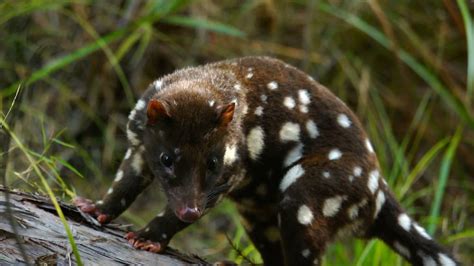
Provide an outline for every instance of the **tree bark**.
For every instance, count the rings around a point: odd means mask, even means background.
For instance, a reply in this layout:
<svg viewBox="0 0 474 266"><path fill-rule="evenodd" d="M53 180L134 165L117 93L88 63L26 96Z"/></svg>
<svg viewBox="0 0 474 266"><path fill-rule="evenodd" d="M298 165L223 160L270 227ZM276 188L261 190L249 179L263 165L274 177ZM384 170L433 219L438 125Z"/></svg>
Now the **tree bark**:
<svg viewBox="0 0 474 266"><path fill-rule="evenodd" d="M0 265L22 264L53 265L77 265L63 225L48 197L10 191L10 204L14 218L17 222L18 235L26 252L28 263L24 259L19 251L6 211L5 189L0 186ZM89 221L73 206L64 202L59 203L73 234L82 262L86 265L106 265L129 264L156 265L208 264L203 260L195 255L185 255L168 247L163 255L134 249L123 237L125 233L124 226L113 224L102 226L95 225Z"/></svg>

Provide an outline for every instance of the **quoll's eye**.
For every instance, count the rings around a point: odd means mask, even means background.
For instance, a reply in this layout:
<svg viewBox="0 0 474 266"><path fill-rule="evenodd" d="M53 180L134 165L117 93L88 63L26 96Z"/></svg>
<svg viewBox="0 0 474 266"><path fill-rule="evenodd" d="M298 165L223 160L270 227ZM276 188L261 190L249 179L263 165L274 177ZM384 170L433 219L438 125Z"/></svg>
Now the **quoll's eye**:
<svg viewBox="0 0 474 266"><path fill-rule="evenodd" d="M167 154L166 153L162 153L160 157L161 162L164 166L169 168L170 167L173 165L173 161L171 157Z"/></svg>
<svg viewBox="0 0 474 266"><path fill-rule="evenodd" d="M216 170L218 162L218 159L215 157L211 157L208 162L208 170L212 171Z"/></svg>

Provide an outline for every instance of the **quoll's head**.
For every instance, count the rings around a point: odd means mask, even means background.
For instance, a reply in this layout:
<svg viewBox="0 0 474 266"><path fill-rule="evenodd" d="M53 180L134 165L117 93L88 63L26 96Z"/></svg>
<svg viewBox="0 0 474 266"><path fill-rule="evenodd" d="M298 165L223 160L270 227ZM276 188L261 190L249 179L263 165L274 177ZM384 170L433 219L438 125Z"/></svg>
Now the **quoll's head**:
<svg viewBox="0 0 474 266"><path fill-rule="evenodd" d="M222 181L223 164L225 149L225 144L228 134L228 128L234 116L235 104L231 103L219 104L199 93L194 93L188 92L159 96L150 100L147 107L147 124L144 134L148 162L153 173L160 181L168 198L169 204L179 219L185 222L193 222L201 216L208 202L215 199L226 185L219 185Z"/></svg>

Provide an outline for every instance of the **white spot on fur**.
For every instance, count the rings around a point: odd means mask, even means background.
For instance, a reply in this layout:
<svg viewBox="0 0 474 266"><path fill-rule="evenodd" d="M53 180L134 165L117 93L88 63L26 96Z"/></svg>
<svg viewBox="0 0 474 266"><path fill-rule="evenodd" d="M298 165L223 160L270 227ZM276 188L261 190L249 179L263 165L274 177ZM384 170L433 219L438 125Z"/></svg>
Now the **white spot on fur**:
<svg viewBox="0 0 474 266"><path fill-rule="evenodd" d="M301 255L305 258L309 257L310 253L310 250L308 249L304 249L301 253Z"/></svg>
<svg viewBox="0 0 474 266"><path fill-rule="evenodd" d="M353 171L353 175L356 177L360 177L362 173L362 168L358 166L357 166L355 167L354 167Z"/></svg>
<svg viewBox="0 0 474 266"><path fill-rule="evenodd" d="M453 260L446 255L441 253L438 254L438 259L441 265L444 266L455 266L456 264Z"/></svg>
<svg viewBox="0 0 474 266"><path fill-rule="evenodd" d="M300 112L304 113L308 113L308 109L307 105L299 105L299 108Z"/></svg>
<svg viewBox="0 0 474 266"><path fill-rule="evenodd" d="M358 215L359 208L357 204L355 204L351 206L348 210L348 215L350 218L350 219L354 220Z"/></svg>
<svg viewBox="0 0 474 266"><path fill-rule="evenodd" d="M290 166L292 164L297 161L302 157L303 149L303 145L302 143L298 143L292 150L290 150L286 157L284 161L284 167Z"/></svg>
<svg viewBox="0 0 474 266"><path fill-rule="evenodd" d="M141 174L144 161L143 160L143 156L144 146L140 146L137 150L133 157L131 165L136 174L137 175Z"/></svg>
<svg viewBox="0 0 474 266"><path fill-rule="evenodd" d="M129 120L135 120L136 113L136 109L132 109L128 117Z"/></svg>
<svg viewBox="0 0 474 266"><path fill-rule="evenodd" d="M374 194L378 187L378 184L379 172L376 170L369 172L368 185L368 187L372 194Z"/></svg>
<svg viewBox="0 0 474 266"><path fill-rule="evenodd" d="M124 161L125 160L129 159L132 153L132 150L131 149L127 149L126 153L124 157Z"/></svg>
<svg viewBox="0 0 474 266"><path fill-rule="evenodd" d="M307 131L309 136L313 139L319 136L319 131L317 127L317 126L313 120L309 119L306 123L306 129Z"/></svg>
<svg viewBox="0 0 474 266"><path fill-rule="evenodd" d="M238 91L241 90L241 85L240 84L236 84L232 87L234 87L234 89Z"/></svg>
<svg viewBox="0 0 474 266"><path fill-rule="evenodd" d="M351 219L354 220L358 215L360 207L361 208L367 204L367 199L363 199L357 204L352 205L348 210L348 214Z"/></svg>
<svg viewBox="0 0 474 266"><path fill-rule="evenodd" d="M144 109L146 105L146 102L143 100L141 99L136 103L135 108L136 110L140 110L139 111Z"/></svg>
<svg viewBox="0 0 474 266"><path fill-rule="evenodd" d="M267 95L263 94L260 96L260 98L263 103L267 103L267 99L268 99Z"/></svg>
<svg viewBox="0 0 474 266"><path fill-rule="evenodd" d="M286 98L285 96L283 103L287 108L292 109L294 108L296 104L294 99L291 97L287 96Z"/></svg>
<svg viewBox="0 0 474 266"><path fill-rule="evenodd" d="M293 141L299 141L300 135L300 127L297 123L287 122L282 126L282 127L279 133L280 139L282 142Z"/></svg>
<svg viewBox="0 0 474 266"><path fill-rule="evenodd" d="M245 115L248 113L248 105L243 105L242 110L242 114Z"/></svg>
<svg viewBox="0 0 474 266"><path fill-rule="evenodd" d="M322 173L323 177L328 178L331 176L329 172L327 171L325 171Z"/></svg>
<svg viewBox="0 0 474 266"><path fill-rule="evenodd" d="M210 107L213 107L215 103L215 101L213 100L209 100L211 101L208 101Z"/></svg>
<svg viewBox="0 0 474 266"><path fill-rule="evenodd" d="M372 145L369 139L366 139L365 142L367 150L371 153L374 153L374 150Z"/></svg>
<svg viewBox="0 0 474 266"><path fill-rule="evenodd" d="M298 210L297 214L297 218L300 223L304 225L310 225L313 220L313 214L307 205L302 205Z"/></svg>
<svg viewBox="0 0 474 266"><path fill-rule="evenodd" d="M411 220L407 214L403 213L398 216L398 223L405 231L409 231L411 226Z"/></svg>
<svg viewBox="0 0 474 266"><path fill-rule="evenodd" d="M161 80L157 80L153 82L152 85L153 86L155 90L157 90L161 89L162 85L163 82Z"/></svg>
<svg viewBox="0 0 474 266"><path fill-rule="evenodd" d="M308 105L311 101L310 99L310 95L307 90L299 90L298 93L300 103L304 105Z"/></svg>
<svg viewBox="0 0 474 266"><path fill-rule="evenodd" d="M246 77L247 79L251 79L253 77L253 73L251 72L247 74Z"/></svg>
<svg viewBox="0 0 474 266"><path fill-rule="evenodd" d="M375 217L377 217L381 209L384 204L386 199L383 191L379 190L377 194L376 201L374 216Z"/></svg>
<svg viewBox="0 0 474 266"><path fill-rule="evenodd" d="M114 181L117 182L118 182L123 178L124 172L121 170L119 170L116 174Z"/></svg>
<svg viewBox="0 0 474 266"><path fill-rule="evenodd" d="M128 127L127 128L127 132L126 130L128 140L129 140L132 145L135 146L139 145L141 143L139 139L138 140L138 135L134 132Z"/></svg>
<svg viewBox="0 0 474 266"><path fill-rule="evenodd" d="M338 149L333 149L329 152L328 156L329 160L337 160L341 158L342 156L342 152Z"/></svg>
<svg viewBox="0 0 474 266"><path fill-rule="evenodd" d="M395 241L393 245L396 250L403 256L408 259L411 257L410 251L404 246L397 241Z"/></svg>
<svg viewBox="0 0 474 266"><path fill-rule="evenodd" d="M331 217L335 216L338 212L341 206L342 202L345 198L345 196L334 196L336 197L329 198L325 200L323 207L323 215L327 217Z"/></svg>
<svg viewBox="0 0 474 266"><path fill-rule="evenodd" d="M351 122L347 115L345 114L339 114L337 118L337 120L340 126L341 126L345 128L347 128L351 126Z"/></svg>
<svg viewBox="0 0 474 266"><path fill-rule="evenodd" d="M250 130L250 131L247 137L247 145L249 153L249 155L252 160L256 160L260 155L264 147L264 132L262 128L263 127L257 126Z"/></svg>
<svg viewBox="0 0 474 266"><path fill-rule="evenodd" d="M301 164L296 164L298 165L295 165L287 171L280 184L280 190L283 192L291 185L295 182L296 182L298 178L300 178L305 172Z"/></svg>
<svg viewBox="0 0 474 266"><path fill-rule="evenodd" d="M260 116L264 115L263 114L263 108L262 106L258 106L255 110L255 115Z"/></svg>
<svg viewBox="0 0 474 266"><path fill-rule="evenodd" d="M126 206L126 202L125 198L122 198L120 201L122 207L125 207Z"/></svg>
<svg viewBox="0 0 474 266"><path fill-rule="evenodd" d="M418 233L422 236L427 239L431 239L431 236L426 232L424 228L420 226L416 223L413 223L413 226Z"/></svg>
<svg viewBox="0 0 474 266"><path fill-rule="evenodd" d="M107 194L112 194L113 192L113 188L109 188L107 192Z"/></svg>
<svg viewBox="0 0 474 266"><path fill-rule="evenodd" d="M237 153L237 148L235 144L233 145L226 145L226 148L224 156L224 165L230 165L234 163L237 159L238 158Z"/></svg>
<svg viewBox="0 0 474 266"><path fill-rule="evenodd" d="M274 81L271 82L267 84L267 88L271 90L276 90L278 87L278 83Z"/></svg>
<svg viewBox="0 0 474 266"><path fill-rule="evenodd" d="M100 200L95 203L98 205L102 205L104 203L103 200Z"/></svg>

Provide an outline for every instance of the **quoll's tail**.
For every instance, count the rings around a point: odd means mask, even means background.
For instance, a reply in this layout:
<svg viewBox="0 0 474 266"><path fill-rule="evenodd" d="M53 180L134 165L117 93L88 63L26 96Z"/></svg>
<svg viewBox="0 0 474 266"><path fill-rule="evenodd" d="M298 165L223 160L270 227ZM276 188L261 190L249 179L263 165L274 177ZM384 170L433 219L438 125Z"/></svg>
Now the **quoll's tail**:
<svg viewBox="0 0 474 266"><path fill-rule="evenodd" d="M429 234L403 211L391 193L387 193L387 199L373 225L368 233L372 236L379 238L382 240L398 253L414 265L434 266L437 265L450 266L459 265L452 256L452 255L435 242Z"/></svg>

